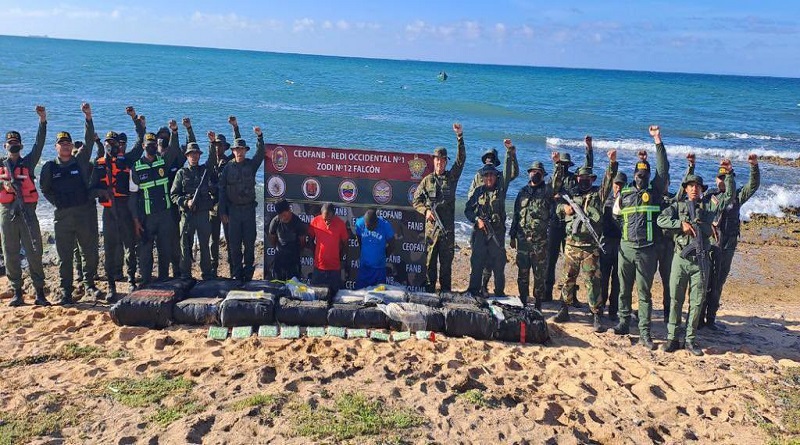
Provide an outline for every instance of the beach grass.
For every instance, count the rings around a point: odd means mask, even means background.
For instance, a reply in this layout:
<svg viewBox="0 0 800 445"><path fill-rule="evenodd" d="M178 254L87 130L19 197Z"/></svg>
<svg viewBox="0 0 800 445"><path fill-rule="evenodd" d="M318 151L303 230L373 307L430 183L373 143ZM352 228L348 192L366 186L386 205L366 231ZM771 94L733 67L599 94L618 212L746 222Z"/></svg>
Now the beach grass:
<svg viewBox="0 0 800 445"><path fill-rule="evenodd" d="M769 445L800 445L800 367L787 368L781 376L759 385L758 390L765 396L774 402L776 410L780 417L778 421L772 421L760 413L752 406L748 409L750 416L769 436Z"/></svg>
<svg viewBox="0 0 800 445"><path fill-rule="evenodd" d="M330 438L337 440L347 440L362 436L390 434L398 430L411 428L423 425L427 422L425 418L409 408L387 406L383 401L357 393L347 393L337 396L331 405L314 407L308 403L297 404L291 407L294 413L293 424L295 436L312 437L317 439Z"/></svg>
<svg viewBox="0 0 800 445"><path fill-rule="evenodd" d="M230 405L230 409L236 411L248 408L275 406L285 399L283 395L275 395L263 393L260 393L249 396Z"/></svg>
<svg viewBox="0 0 800 445"><path fill-rule="evenodd" d="M50 396L42 403L17 412L0 412L0 445L7 445L30 442L33 438L60 434L62 429L77 425L84 419L80 419L80 409L75 406L65 406L60 397Z"/></svg>
<svg viewBox="0 0 800 445"><path fill-rule="evenodd" d="M192 398L188 398L180 400L172 406L160 406L150 418L149 420L163 426L167 426L173 422L187 415L195 414L204 410L204 406L196 400Z"/></svg>
<svg viewBox="0 0 800 445"><path fill-rule="evenodd" d="M0 362L0 369L4 369L23 366L45 363L55 361L63 361L109 357L109 354L104 350L98 347L92 346L83 346L76 343L69 343L54 353L37 354L29 356Z"/></svg>
<svg viewBox="0 0 800 445"><path fill-rule="evenodd" d="M163 374L159 374L153 377L148 377L135 379L131 378L114 380L106 385L106 394L115 400L129 407L141 407L159 403L168 396L188 394L190 390L194 387L194 382L182 377L176 377L172 378Z"/></svg>

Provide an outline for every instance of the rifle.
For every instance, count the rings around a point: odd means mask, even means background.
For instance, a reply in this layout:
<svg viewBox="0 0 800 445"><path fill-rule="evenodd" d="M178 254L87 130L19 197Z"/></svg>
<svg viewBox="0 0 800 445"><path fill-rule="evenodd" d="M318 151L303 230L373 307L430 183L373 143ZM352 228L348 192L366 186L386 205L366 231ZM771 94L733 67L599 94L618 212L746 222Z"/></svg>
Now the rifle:
<svg viewBox="0 0 800 445"><path fill-rule="evenodd" d="M561 196L573 209L578 220L578 222L572 225L572 234L575 235L578 231L581 224L583 224L597 244L602 253L606 254L606 252L599 236L592 225L591 221L581 207L575 203L575 202L567 193L563 193Z"/></svg>
<svg viewBox="0 0 800 445"><path fill-rule="evenodd" d="M11 206L11 221L14 221L21 212L24 224L31 240L32 247L35 253L41 254L41 238L38 239L34 234L35 232L32 227L34 223L25 205L20 184L14 176L14 172L10 164L9 158L7 157L3 160L3 164L9 175L9 181L14 190L15 196L14 201ZM29 174L31 174L31 170L29 168Z"/></svg>
<svg viewBox="0 0 800 445"><path fill-rule="evenodd" d="M427 201L430 202L430 209L433 215L434 219L434 230L430 239L434 240L437 238L437 234L440 232L446 237L448 233L439 215L438 210L438 206L444 203L440 202L435 202L431 199L429 194L426 191L425 196Z"/></svg>
<svg viewBox="0 0 800 445"><path fill-rule="evenodd" d="M487 212L485 206L481 206L478 217L479 219L483 220L484 224L484 229L487 235L488 239L493 241L499 248L503 249L504 247L497 238L496 233L492 224L492 219L486 216Z"/></svg>
<svg viewBox="0 0 800 445"><path fill-rule="evenodd" d="M192 200L192 206L190 207L190 211L194 211L195 205L196 207L196 202L198 195L205 180L206 176L208 172L208 168L205 168L200 181L193 195Z"/></svg>
<svg viewBox="0 0 800 445"><path fill-rule="evenodd" d="M111 164L114 160L109 152L104 153L105 163L105 171L107 183L108 184L106 188L107 196L110 206L111 211L117 222L117 225L121 223L119 216L119 211L116 205L116 201L113 178L113 168Z"/></svg>
<svg viewBox="0 0 800 445"><path fill-rule="evenodd" d="M688 222L691 226L695 234L694 240L681 250L680 257L684 259L690 260L692 255L694 255L700 270L703 293L707 292L708 286L709 261L707 248L704 242L703 236L698 223L696 204L695 201L688 200L686 201L689 218Z"/></svg>

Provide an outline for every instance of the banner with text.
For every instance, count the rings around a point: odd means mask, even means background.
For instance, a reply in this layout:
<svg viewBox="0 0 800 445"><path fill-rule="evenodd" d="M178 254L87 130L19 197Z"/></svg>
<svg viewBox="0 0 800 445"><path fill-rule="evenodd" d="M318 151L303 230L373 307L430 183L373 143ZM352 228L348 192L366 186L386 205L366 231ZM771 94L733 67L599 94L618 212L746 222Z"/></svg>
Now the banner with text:
<svg viewBox="0 0 800 445"><path fill-rule="evenodd" d="M387 260L387 283L408 285L413 290L423 290L425 281L425 259L424 218L412 208L413 195L420 180L432 170L432 159L430 155L362 150L267 144L265 156L265 239L267 243L264 262L264 276L270 278L275 251L269 244L268 230L270 222L275 215L274 203L284 198L292 204L292 211L308 224L320 211L321 204L332 201L337 207L337 215L344 220L351 235L347 249L347 263L343 265L343 286L352 289L357 275L360 248L353 232L355 221L371 208L378 209L378 215L391 223L395 231L394 250ZM313 252L306 248L301 258L303 280L309 280L313 269Z"/></svg>

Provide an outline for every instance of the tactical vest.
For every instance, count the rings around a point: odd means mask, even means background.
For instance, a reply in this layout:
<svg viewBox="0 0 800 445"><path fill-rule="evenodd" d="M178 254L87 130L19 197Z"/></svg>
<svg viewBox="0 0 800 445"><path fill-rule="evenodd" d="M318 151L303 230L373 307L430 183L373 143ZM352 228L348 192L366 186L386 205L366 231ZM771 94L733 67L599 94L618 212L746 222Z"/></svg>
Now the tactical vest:
<svg viewBox="0 0 800 445"><path fill-rule="evenodd" d="M33 172L27 166L21 165L21 161L14 169L14 179L21 182L20 187L24 203L34 203L38 202L38 193L35 185ZM16 194L6 191L5 187L0 187L0 204L10 204L14 202ZM0 162L0 179L8 181L12 180L4 164Z"/></svg>
<svg viewBox="0 0 800 445"><path fill-rule="evenodd" d="M112 189L115 198L127 198L130 194L129 186L130 178L130 169L126 165L123 157L111 157L111 187L109 187L109 176L106 163L106 157L97 159L96 164L97 173L100 177L100 183L107 189ZM103 207L111 207L111 201L102 197L98 200Z"/></svg>
<svg viewBox="0 0 800 445"><path fill-rule="evenodd" d="M597 213L600 217L597 223L593 222L592 226L599 235L602 234L602 203L599 196L599 187L595 186L582 194L573 195L573 200L591 220L593 211ZM565 221L566 227L566 238L569 244L581 246L593 245L597 244L589 231L582 222L576 233L573 233L573 228L580 221L576 214L569 222Z"/></svg>
<svg viewBox="0 0 800 445"><path fill-rule="evenodd" d="M506 215L505 214L505 204L502 191L499 187L489 191L482 186L477 189L475 193L480 193L477 202L476 216L489 219L495 231L498 235L505 232Z"/></svg>
<svg viewBox="0 0 800 445"><path fill-rule="evenodd" d="M86 185L79 165L76 161L66 165L60 164L54 161L50 161L51 165L50 173L56 208L59 210L84 205L89 202L89 197Z"/></svg>
<svg viewBox="0 0 800 445"><path fill-rule="evenodd" d="M553 205L552 196L552 192L543 182L536 186L527 185L522 191L522 195L520 197L519 228L525 239L546 239Z"/></svg>
<svg viewBox="0 0 800 445"><path fill-rule="evenodd" d="M721 237L727 239L734 238L738 238L740 231L740 210L741 204L739 200L738 193L734 192L732 198L726 207L722 209L719 218L718 230ZM723 193L718 190L715 190L709 194L719 199Z"/></svg>
<svg viewBox="0 0 800 445"><path fill-rule="evenodd" d="M250 159L240 163L233 161L228 163L225 168L225 172L227 183L225 191L229 202L235 205L247 205L256 202L255 191L255 172L253 167L254 163Z"/></svg>
<svg viewBox="0 0 800 445"><path fill-rule="evenodd" d="M645 247L653 244L657 230L656 220L661 211L660 201L654 197L652 188L641 190L630 186L622 189L620 193L620 214L623 218L622 231L622 240L635 244L639 247Z"/></svg>
<svg viewBox="0 0 800 445"><path fill-rule="evenodd" d="M184 167L184 172L181 177L181 186L184 196L194 196L195 192L201 184L201 179L203 184L201 191L197 193L197 201L194 205L196 210L201 211L210 209L213 204L213 200L210 194L209 180L208 173L203 180L203 175L206 169L204 165L199 165L193 172L190 167Z"/></svg>
<svg viewBox="0 0 800 445"><path fill-rule="evenodd" d="M134 166L134 173L138 179L139 193L141 196L145 214L148 215L161 212L170 208L171 204L169 196L169 179L164 160L161 156L157 156L151 165L141 159L136 162Z"/></svg>

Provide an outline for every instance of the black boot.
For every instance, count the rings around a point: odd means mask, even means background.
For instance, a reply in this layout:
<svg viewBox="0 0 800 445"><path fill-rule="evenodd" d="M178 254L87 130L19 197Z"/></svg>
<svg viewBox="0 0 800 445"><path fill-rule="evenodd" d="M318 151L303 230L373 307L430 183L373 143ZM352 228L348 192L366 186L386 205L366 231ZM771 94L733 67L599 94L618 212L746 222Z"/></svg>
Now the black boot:
<svg viewBox="0 0 800 445"><path fill-rule="evenodd" d="M116 281L113 281L113 280L108 282L108 290L106 296L106 301L109 303L115 303L118 299L116 287Z"/></svg>
<svg viewBox="0 0 800 445"><path fill-rule="evenodd" d="M567 322L571 319L570 318L568 310L568 305L562 303L562 305L558 312L554 317L553 320L560 323L563 322Z"/></svg>
<svg viewBox="0 0 800 445"><path fill-rule="evenodd" d="M58 305L63 306L67 306L75 304L72 297L72 293L68 291L62 290L61 294L62 294L61 298L58 304Z"/></svg>
<svg viewBox="0 0 800 445"><path fill-rule="evenodd" d="M618 324L613 328L614 333L617 335L628 335L630 331L629 330L629 325L626 321L620 320Z"/></svg>
<svg viewBox="0 0 800 445"><path fill-rule="evenodd" d="M51 306L51 303L46 299L43 288L37 288L36 291L36 298L34 302L35 305L40 306Z"/></svg>
<svg viewBox="0 0 800 445"><path fill-rule="evenodd" d="M601 321L601 317L599 313L595 313L597 314L593 314L593 325L594 331L598 333L603 332L603 329Z"/></svg>
<svg viewBox="0 0 800 445"><path fill-rule="evenodd" d="M648 333L645 335L640 335L639 344L650 350L654 350L657 348Z"/></svg>
<svg viewBox="0 0 800 445"><path fill-rule="evenodd" d="M717 332L725 330L725 326L718 324L716 324L714 318L709 318L706 322L706 326L708 329L712 331Z"/></svg>
<svg viewBox="0 0 800 445"><path fill-rule="evenodd" d="M23 294L22 289L18 289L14 291L14 295L12 299L9 304L10 307L17 307L22 306L24 305Z"/></svg>
<svg viewBox="0 0 800 445"><path fill-rule="evenodd" d="M665 343L662 346L662 350L665 352L671 353L676 351L681 348L680 347L680 343L678 340L672 339L674 340L669 340Z"/></svg>
<svg viewBox="0 0 800 445"><path fill-rule="evenodd" d="M693 355L698 356L702 356L705 354L704 353L700 347L695 344L691 341L686 341L685 345L685 349L692 353Z"/></svg>

